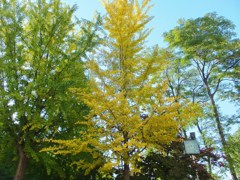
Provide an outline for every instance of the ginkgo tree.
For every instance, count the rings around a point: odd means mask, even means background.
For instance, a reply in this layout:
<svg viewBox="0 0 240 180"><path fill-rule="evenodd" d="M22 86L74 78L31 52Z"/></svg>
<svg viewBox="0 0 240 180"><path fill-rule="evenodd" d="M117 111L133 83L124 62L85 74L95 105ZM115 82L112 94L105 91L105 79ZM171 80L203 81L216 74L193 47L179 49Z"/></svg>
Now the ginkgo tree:
<svg viewBox="0 0 240 180"><path fill-rule="evenodd" d="M73 14L76 10L76 6L70 7L61 3L59 0L20 1L16 0L4 0L0 2L0 107L0 154L4 154L4 159L15 159L11 166L11 170L16 167L15 180L26 179L25 173L28 167L27 164L33 162L44 170L48 168L48 174L53 168L58 171L62 178L64 175L64 170L49 154L39 153L39 150L44 147L44 143L39 143L39 139L50 138L73 136L76 131L74 123L82 116L86 114L88 108L80 102L68 91L70 87L80 87L84 86L86 79L84 72L82 60L97 42L96 31L95 24L85 22L83 27L80 21L73 21ZM9 174L12 179L13 174ZM13 158L15 154L17 158Z"/></svg>
<svg viewBox="0 0 240 180"><path fill-rule="evenodd" d="M105 30L107 31L108 37L99 49L95 51L92 59L87 62L90 79L87 89L72 88L73 92L88 105L91 110L85 120L78 123L86 125L87 131L81 133L82 138L71 140L55 140L55 142L61 145L52 147L44 150L51 150L58 154L62 154L86 152L91 153L95 161L89 162L83 159L75 163L80 167L86 170L86 174L93 168L101 164L104 158L104 164L100 169L101 172L107 172L118 167L122 170L124 179L129 180L130 172L136 172L135 164L143 152L148 148L153 148L161 151L161 146L176 140L180 126L185 126L190 120L199 115L198 107L187 101L176 101L178 97L170 98L166 96L167 85L165 81L162 77L162 73L167 64L168 54L160 51L158 47L150 49L145 48L144 43L151 30L145 28L146 25L152 18L147 14L151 7L150 0L144 0L140 2L136 0L103 0L103 4L107 13L104 23Z"/></svg>

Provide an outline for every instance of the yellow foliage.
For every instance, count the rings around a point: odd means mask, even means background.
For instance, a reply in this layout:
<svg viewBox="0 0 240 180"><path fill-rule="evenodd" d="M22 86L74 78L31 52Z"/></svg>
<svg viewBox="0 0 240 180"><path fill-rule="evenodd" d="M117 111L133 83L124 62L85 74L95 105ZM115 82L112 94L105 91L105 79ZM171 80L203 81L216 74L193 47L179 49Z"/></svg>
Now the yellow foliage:
<svg viewBox="0 0 240 180"><path fill-rule="evenodd" d="M150 31L143 28L152 19L146 14L151 7L149 4L150 0L143 0L141 5L137 0L103 0L103 4L107 12L105 20L105 27L109 34L109 40L106 44L106 47L101 52L98 58L88 61L87 67L90 69L91 78L88 85L89 89L85 91L73 89L71 91L78 95L91 110L88 116L86 116L86 122L79 122L89 127L86 132L82 133L83 140L56 142L68 148L63 149L61 153L68 153L89 152L93 154L93 158L98 159L104 154L105 163L100 171L108 171L115 166L119 165L119 161L134 164L143 150L149 148L161 149L161 146L177 140L176 137L180 127L186 126L189 121L199 115L197 105L193 105L188 102L179 103L176 98L170 98L166 97L167 84L160 74L168 64L166 60L169 54L162 54L157 46L147 52L144 51L144 42ZM96 163L89 168L89 165L81 161L77 165L89 170L95 167ZM143 108L148 115L146 118L140 118Z"/></svg>
<svg viewBox="0 0 240 180"><path fill-rule="evenodd" d="M101 152L108 152L105 158L106 162L101 171L107 171L118 165L118 159L127 163L133 163L140 157L137 155L147 148L154 148L161 149L161 145L176 141L176 137L180 127L186 126L189 120L197 116L196 111L197 107L187 102L179 103L176 98L166 98L167 83L162 78L161 74L168 64L166 60L170 55L161 53L158 47L153 48L148 53L144 52L144 41L150 32L144 29L145 25L152 19L146 13L151 7L148 0L144 0L141 5L137 0L133 1L125 0L103 0L103 4L107 12L105 20L105 28L109 33L109 41L105 44L109 45L102 52L99 58L89 61L87 65L91 72L92 77L89 83L89 92L80 93L83 100L91 109L90 113L86 118L89 126L85 136L86 141ZM141 119L141 108L145 108L148 115L146 119Z"/></svg>

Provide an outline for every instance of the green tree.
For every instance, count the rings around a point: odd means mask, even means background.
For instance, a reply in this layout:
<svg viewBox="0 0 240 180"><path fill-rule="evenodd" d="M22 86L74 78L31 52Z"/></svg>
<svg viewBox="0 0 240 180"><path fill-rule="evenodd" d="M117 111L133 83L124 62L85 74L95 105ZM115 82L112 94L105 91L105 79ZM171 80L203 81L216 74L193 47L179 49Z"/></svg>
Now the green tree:
<svg viewBox="0 0 240 180"><path fill-rule="evenodd" d="M235 34L233 30L234 28L233 24L228 20L213 13L214 14L208 14L201 18L186 20L188 21L181 20L176 28L165 34L165 38L169 43L171 48L179 48L184 54L185 62L191 63L198 73L198 75L203 84L203 91L207 94L211 109L211 113L214 118L217 131L221 141L222 146L226 156L233 179L237 179L232 159L227 150L226 132L224 132L224 126L221 117L219 108L216 102L217 97L221 96L222 92L226 92L229 87L233 87L232 83L229 80L229 74L239 65L239 52L238 48L239 40L233 38ZM226 78L228 78L226 82Z"/></svg>
<svg viewBox="0 0 240 180"><path fill-rule="evenodd" d="M97 42L96 31L96 27L93 23L89 23L85 21L73 21L73 13L77 10L75 6L71 7L64 5L59 0L45 1L47 0L30 1L26 2L14 0L4 0L0 2L0 111L1 144L10 143L11 147L6 149L11 152L6 152L1 148L1 154L15 152L9 148L13 148L17 151L18 161L15 177L16 180L23 179L27 164L31 164L35 161L43 164L48 170L55 169L60 173L59 176L64 176L62 169L57 170L58 166L53 157L48 154L38 152L46 145L40 140L60 137L64 139L70 136L77 135L80 129L75 127L75 122L87 113L88 109L82 102L76 100L75 96L69 91L69 88L77 88L85 86L86 80L82 60Z"/></svg>
<svg viewBox="0 0 240 180"><path fill-rule="evenodd" d="M170 62L168 66L165 70L164 75L166 77L168 85L168 96L173 97L181 97L177 100L181 102L181 99L191 99L192 103L196 103L200 105L204 113L204 116L197 118L186 128L181 128L180 131L182 137L187 138L186 132L189 128L196 127L201 135L199 140L201 145L204 150L213 149L218 150L217 145L217 140L215 131L208 131L211 126L215 127L215 123L213 123L214 119L211 112L211 105L209 105L208 98L207 94L204 88L203 89L204 85L201 79L198 75L198 73L190 63L184 58L183 53L179 52L180 53L170 53L172 54L169 60ZM210 156L205 156L209 159L207 161L209 173L212 174L213 167L216 173L218 169L223 170L223 166L218 166L218 164L212 162L213 158Z"/></svg>

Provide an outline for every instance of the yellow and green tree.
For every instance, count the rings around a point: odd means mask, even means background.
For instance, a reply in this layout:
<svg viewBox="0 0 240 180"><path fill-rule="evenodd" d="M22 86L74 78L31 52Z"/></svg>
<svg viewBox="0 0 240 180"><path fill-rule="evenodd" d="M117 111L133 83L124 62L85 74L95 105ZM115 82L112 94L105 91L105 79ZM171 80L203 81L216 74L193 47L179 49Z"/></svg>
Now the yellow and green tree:
<svg viewBox="0 0 240 180"><path fill-rule="evenodd" d="M59 164L68 164L66 158L63 160L45 153L39 153L39 150L46 146L38 141L47 138L65 138L75 136L79 129L76 129L74 124L79 118L87 113L88 109L84 104L80 102L70 93L69 88L85 86L86 79L82 60L96 43L94 23L89 23L85 22L83 26L80 21L73 21L73 14L76 10L76 6L71 7L63 4L58 0L53 0L49 1L45 0L32 1L2 0L0 3L0 109L0 163L1 179L8 178L13 179L15 170L15 180L28 179L25 175L27 171L34 167L38 172L34 174L36 179L40 171L46 173L41 175L41 179L46 174L55 171L58 176L63 177L66 169ZM13 161L9 167L9 161Z"/></svg>
<svg viewBox="0 0 240 180"><path fill-rule="evenodd" d="M119 0L108 1L104 0L103 3L107 14L104 20L104 27L107 32L107 37L100 48L95 51L91 60L87 61L87 66L90 78L87 89L75 88L70 89L90 108L90 113L86 116L84 121L80 121L79 124L86 125L87 131L81 133L81 138L70 140L55 140L60 145L51 147L45 150L51 150L58 154L76 154L82 152L91 153L94 161L81 160L75 163L81 168L86 169L86 173L97 166L102 165L99 171L104 173L110 171L114 168L119 168L122 173L125 180L129 179L130 173L139 171L135 166L141 155L146 149L151 148L161 151L162 146L177 140L177 136L180 127L186 126L189 121L200 114L198 107L187 101L176 100L180 97L166 97L167 83L161 74L168 64L169 54L163 52L157 47L148 49L144 44L151 30L146 29L146 25L152 18L147 14L151 7L150 0L139 1Z"/></svg>

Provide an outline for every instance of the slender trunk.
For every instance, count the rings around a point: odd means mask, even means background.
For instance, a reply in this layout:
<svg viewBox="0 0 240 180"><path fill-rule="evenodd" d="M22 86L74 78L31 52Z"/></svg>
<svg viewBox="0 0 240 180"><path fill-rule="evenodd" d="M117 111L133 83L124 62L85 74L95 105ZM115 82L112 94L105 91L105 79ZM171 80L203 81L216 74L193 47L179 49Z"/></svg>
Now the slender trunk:
<svg viewBox="0 0 240 180"><path fill-rule="evenodd" d="M234 166L232 162L233 162L232 158L227 151L227 144L224 134L222 125L220 120L219 113L217 109L217 107L214 99L214 95L212 94L208 85L209 84L205 82L205 86L206 85L209 97L210 97L211 103L213 110L214 115L217 126L218 132L220 136L221 142L222 143L224 152L226 156L226 159L229 165L230 172L232 176L232 179L234 180L238 180L238 178L237 178Z"/></svg>
<svg viewBox="0 0 240 180"><path fill-rule="evenodd" d="M128 164L124 162L124 166L123 175L124 180L129 180L130 176L130 169L129 164Z"/></svg>
<svg viewBox="0 0 240 180"><path fill-rule="evenodd" d="M24 152L23 147L24 146L20 145L18 146L19 160L18 165L15 176L14 180L22 180L24 179L24 175L27 163L27 158Z"/></svg>
<svg viewBox="0 0 240 180"><path fill-rule="evenodd" d="M123 179L125 180L129 180L130 176L130 172L129 159L129 152L125 152L124 156L123 157L124 166L123 173ZM128 134L128 132L123 132L124 144L127 144L129 139ZM128 147L129 146L125 147L128 148Z"/></svg>
<svg viewBox="0 0 240 180"><path fill-rule="evenodd" d="M208 157L208 162L209 172L212 176L212 168L211 161L211 157Z"/></svg>

